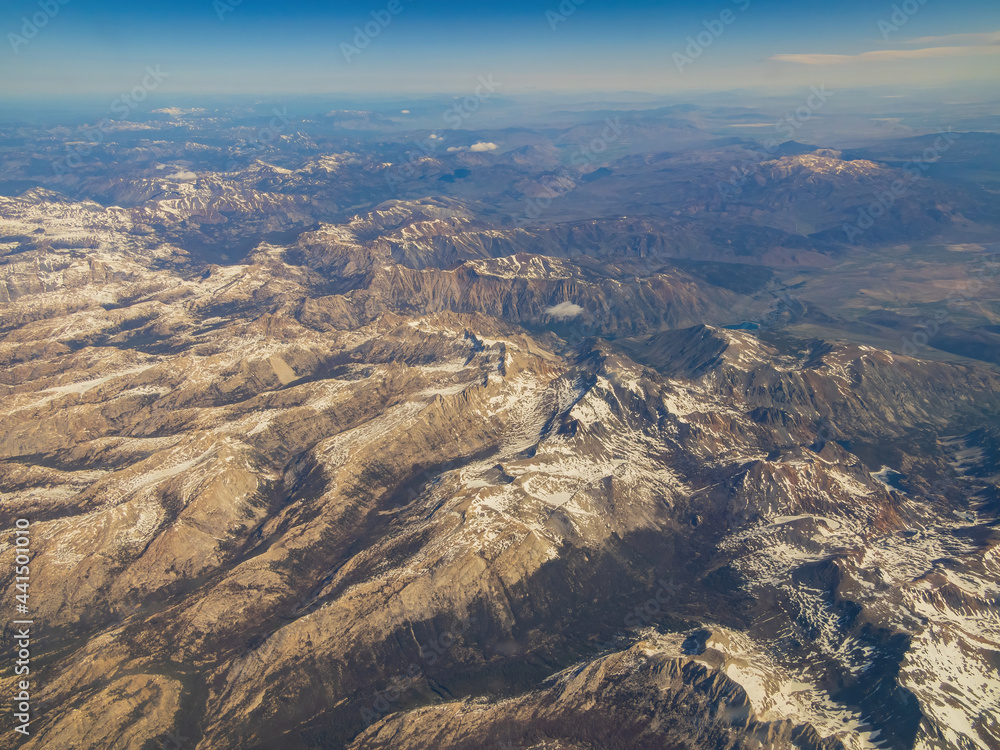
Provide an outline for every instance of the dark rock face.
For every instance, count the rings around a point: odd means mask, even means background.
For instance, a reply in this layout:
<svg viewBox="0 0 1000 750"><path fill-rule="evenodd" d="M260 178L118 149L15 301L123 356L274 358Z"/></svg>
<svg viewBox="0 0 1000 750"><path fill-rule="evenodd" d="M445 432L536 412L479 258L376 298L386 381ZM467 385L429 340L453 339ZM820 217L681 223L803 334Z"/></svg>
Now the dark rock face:
<svg viewBox="0 0 1000 750"><path fill-rule="evenodd" d="M838 741L821 739L811 727L796 726L791 721L759 722L744 691L721 673L695 660L669 656L676 643L658 636L651 641L640 641L627 652L616 652L555 675L547 688L498 703L483 704L472 701L449 703L403 715L396 714L364 732L349 746L354 749L438 747L470 750L477 747L564 748L616 747L657 748L736 748L797 746L818 750L843 748Z"/></svg>

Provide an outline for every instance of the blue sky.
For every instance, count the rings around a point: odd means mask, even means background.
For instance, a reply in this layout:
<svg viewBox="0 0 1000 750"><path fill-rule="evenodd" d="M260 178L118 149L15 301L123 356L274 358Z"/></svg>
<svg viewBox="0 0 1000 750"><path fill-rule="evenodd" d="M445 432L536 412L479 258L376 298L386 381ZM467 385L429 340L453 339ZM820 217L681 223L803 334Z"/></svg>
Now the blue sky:
<svg viewBox="0 0 1000 750"><path fill-rule="evenodd" d="M785 0L720 0L716 2L614 2L610 0L514 1L495 3L376 0L372 2L318 2L306 0L286 4L260 0L187 0L145 3L127 0L5 0L0 16L0 96L45 96L71 94L114 94L140 85L149 66L166 74L156 94L377 93L462 93L473 87L478 76L491 75L502 84L502 93L643 91L652 93L749 88L776 90L821 84L839 88L870 85L939 86L961 81L1000 80L1000 4L995 0L886 2ZM378 31L366 44L355 28Z"/></svg>

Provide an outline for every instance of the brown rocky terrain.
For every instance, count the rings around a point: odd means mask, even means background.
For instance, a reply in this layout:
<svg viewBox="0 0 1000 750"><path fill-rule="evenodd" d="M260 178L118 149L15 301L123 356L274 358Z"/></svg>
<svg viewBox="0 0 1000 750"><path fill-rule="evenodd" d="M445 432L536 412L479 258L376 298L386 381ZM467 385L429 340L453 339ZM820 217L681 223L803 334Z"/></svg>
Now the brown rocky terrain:
<svg viewBox="0 0 1000 750"><path fill-rule="evenodd" d="M719 141L678 114L631 116L628 139L669 143L670 151L621 154L574 169L564 153L605 126L573 119L561 130L450 131L447 138L501 143L497 151L415 154L417 136L370 112L340 111L322 126L378 128L378 141L290 128L267 149L246 142L243 124L206 144L151 136L112 152L114 170L92 163L55 181L37 172L58 139L47 132L28 155L0 156L2 184L32 184L0 195L0 592L9 603L16 590L10 533L18 518L31 520L34 714L29 740L0 735L0 747L86 750L396 748L809 748L815 750L1000 748L1000 568L998 562L1000 376L982 347L1000 320L996 273L988 272L991 199L972 187L922 177L857 249L836 236L861 206L900 177L909 141L855 154L792 143L764 156L740 139ZM979 166L978 136L964 133L953 154ZM718 187L751 162L734 195ZM0 694L11 696L16 676L3 664ZM927 347L901 344L929 324ZM197 116L176 124L203 133Z"/></svg>
<svg viewBox="0 0 1000 750"><path fill-rule="evenodd" d="M25 517L33 522L32 603L40 623L38 714L28 748L151 748L180 735L193 748L432 747L787 747L952 746L958 736L995 748L997 731L984 712L994 698L996 534L937 443L1000 407L1000 378L990 369L920 361L868 347L815 341L784 353L752 333L696 324L751 302L678 270L629 277L627 259L599 266L536 255L495 256L480 244L434 255L437 239L462 236L470 219L399 204L339 226L322 227L288 246L263 244L241 264L199 269L180 252L97 241L95 247L25 249L4 265L0 473L3 527ZM946 664L955 671L944 693L923 678ZM878 470L881 458L901 477L892 486ZM4 596L11 595L5 545Z"/></svg>

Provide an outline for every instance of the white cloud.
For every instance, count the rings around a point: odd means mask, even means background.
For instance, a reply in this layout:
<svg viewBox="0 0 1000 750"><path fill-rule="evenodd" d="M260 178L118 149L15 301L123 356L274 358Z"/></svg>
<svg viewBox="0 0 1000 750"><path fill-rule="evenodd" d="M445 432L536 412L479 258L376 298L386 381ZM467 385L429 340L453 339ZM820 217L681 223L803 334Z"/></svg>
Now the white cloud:
<svg viewBox="0 0 1000 750"><path fill-rule="evenodd" d="M488 152L496 150L498 148L497 144L490 142L479 142L469 146L454 146L447 149L448 152L460 152L464 151L479 152Z"/></svg>
<svg viewBox="0 0 1000 750"><path fill-rule="evenodd" d="M402 109L404 110L401 110L401 114L410 114L410 110L406 109Z"/></svg>
<svg viewBox="0 0 1000 750"><path fill-rule="evenodd" d="M967 33L938 36L928 36L905 40L903 43L907 44L928 45L944 45L948 46L959 45L963 46L972 45L993 45L1000 44L1000 32L987 32L983 33Z"/></svg>
<svg viewBox="0 0 1000 750"><path fill-rule="evenodd" d="M977 46L975 47L940 47L909 50L882 50L866 52L856 55L814 54L777 54L768 59L775 61L796 63L810 65L831 65L858 62L880 62L897 60L971 56L978 55L1000 55L1000 46Z"/></svg>
<svg viewBox="0 0 1000 750"><path fill-rule="evenodd" d="M543 311L554 318L567 319L575 317L581 314L585 310L580 306L567 300L554 306L548 308Z"/></svg>
<svg viewBox="0 0 1000 750"><path fill-rule="evenodd" d="M190 114L204 112L204 109L198 108L183 109L175 107L166 107L168 108L163 108L152 110L152 113L159 114L165 114L173 116L178 116L186 114Z"/></svg>
<svg viewBox="0 0 1000 750"><path fill-rule="evenodd" d="M179 171L173 174L164 176L168 179L180 181L192 181L197 179L197 174L189 171Z"/></svg>
<svg viewBox="0 0 1000 750"><path fill-rule="evenodd" d="M902 41L901 44L934 45L910 49L875 50L852 55L808 53L796 54L776 54L767 59L774 61L795 63L807 65L834 65L858 62L868 63L889 61L989 55L1000 55L1000 32L983 32L921 37Z"/></svg>

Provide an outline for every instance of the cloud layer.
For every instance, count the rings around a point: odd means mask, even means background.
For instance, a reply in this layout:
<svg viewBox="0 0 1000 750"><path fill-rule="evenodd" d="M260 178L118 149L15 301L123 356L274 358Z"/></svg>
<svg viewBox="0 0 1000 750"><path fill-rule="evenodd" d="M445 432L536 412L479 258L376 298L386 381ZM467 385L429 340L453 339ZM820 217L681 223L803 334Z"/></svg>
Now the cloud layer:
<svg viewBox="0 0 1000 750"><path fill-rule="evenodd" d="M873 63L891 61L987 55L1000 55L1000 32L957 34L933 37L924 37L908 40L903 44L931 44L952 43L945 46L928 46L911 49L875 50L852 55L808 53L784 54L776 54L768 58L773 61L795 63L807 65L835 65L860 62L865 63Z"/></svg>
<svg viewBox="0 0 1000 750"><path fill-rule="evenodd" d="M554 306L548 308L543 311L553 317L561 319L566 319L575 317L579 315L583 312L583 308L576 304L568 301L564 301Z"/></svg>
<svg viewBox="0 0 1000 750"><path fill-rule="evenodd" d="M450 147L446 150L449 152L459 152L463 151L480 152L488 152L496 150L498 148L497 144L490 142L479 142L469 146L458 146Z"/></svg>

